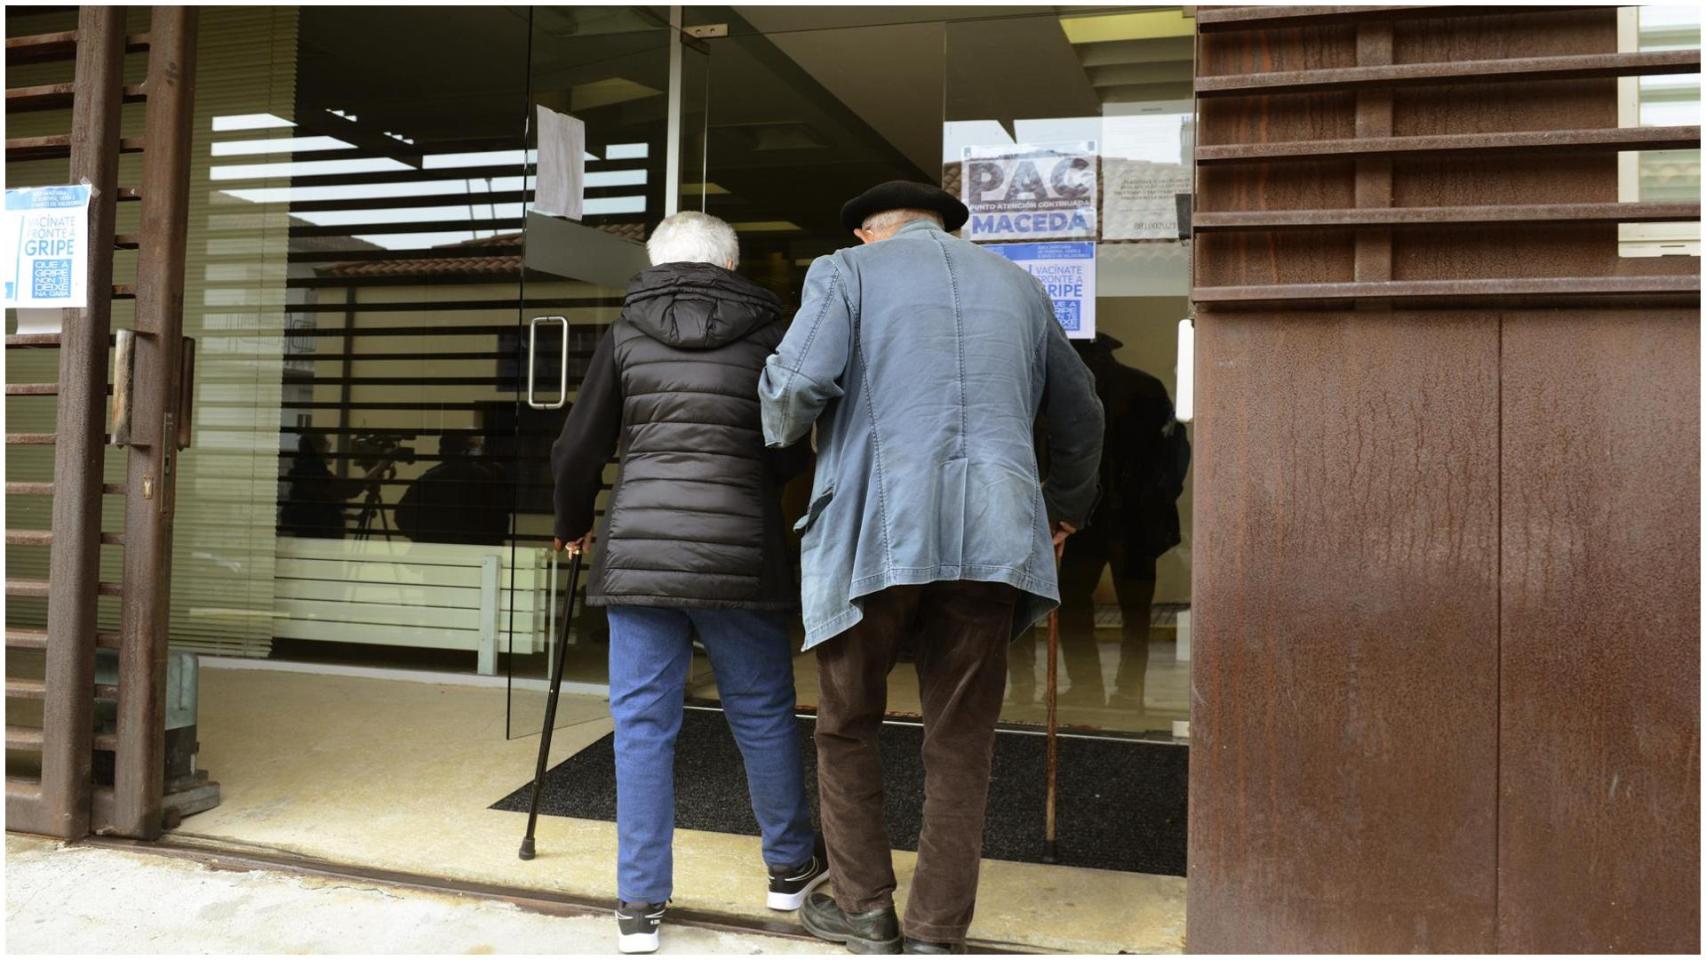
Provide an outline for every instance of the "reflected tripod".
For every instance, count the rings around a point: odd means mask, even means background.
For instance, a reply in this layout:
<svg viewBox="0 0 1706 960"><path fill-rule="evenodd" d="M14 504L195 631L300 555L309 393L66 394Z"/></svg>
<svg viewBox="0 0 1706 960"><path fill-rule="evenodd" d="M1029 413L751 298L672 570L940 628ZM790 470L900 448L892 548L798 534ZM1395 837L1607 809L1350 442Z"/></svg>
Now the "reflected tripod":
<svg viewBox="0 0 1706 960"><path fill-rule="evenodd" d="M362 507L357 519L354 540L368 540L371 536L376 516L378 519L378 525L383 538L388 541L392 539L392 530L384 508L381 485L383 480L395 478L395 467L387 467L380 475L372 477L366 489Z"/></svg>

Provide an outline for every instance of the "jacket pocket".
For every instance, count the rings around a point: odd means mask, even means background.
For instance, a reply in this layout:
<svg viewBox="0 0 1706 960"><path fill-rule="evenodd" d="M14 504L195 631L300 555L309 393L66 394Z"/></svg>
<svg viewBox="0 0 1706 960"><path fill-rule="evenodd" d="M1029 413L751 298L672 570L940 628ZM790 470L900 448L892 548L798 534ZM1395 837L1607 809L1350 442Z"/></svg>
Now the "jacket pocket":
<svg viewBox="0 0 1706 960"><path fill-rule="evenodd" d="M827 507L834 495L834 488L829 488L813 499L805 514L794 525L793 530L802 535L809 531Z"/></svg>

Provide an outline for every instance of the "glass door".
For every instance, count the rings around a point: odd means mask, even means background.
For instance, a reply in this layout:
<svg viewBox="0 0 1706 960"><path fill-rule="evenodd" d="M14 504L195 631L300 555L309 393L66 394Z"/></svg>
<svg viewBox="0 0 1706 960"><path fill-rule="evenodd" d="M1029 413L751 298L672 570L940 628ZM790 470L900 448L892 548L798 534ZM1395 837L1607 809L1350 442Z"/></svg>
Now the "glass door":
<svg viewBox="0 0 1706 960"><path fill-rule="evenodd" d="M520 255L523 102L528 35L525 11L452 9L431 16L369 6L277 8L257 22L219 18L220 57L205 57L197 102L210 165L196 170L192 249L209 260L190 268L191 329L200 336L198 447L184 458L177 535L182 560L175 582L174 639L194 638L198 649L360 667L499 675L514 477L503 457L513 443L515 387L503 377L501 343L514 324ZM274 534L236 539L265 552L264 563L232 550L233 527L258 521ZM240 617L250 604L264 604L266 618ZM423 69L423 64L459 62L461 71Z"/></svg>
<svg viewBox="0 0 1706 960"><path fill-rule="evenodd" d="M703 209L734 223L742 243L742 271L794 306L813 258L857 242L837 222L842 203L870 186L893 178L933 183L966 198L984 215L962 235L1015 258L1037 253L1036 242L1063 241L1094 278L1081 344L1086 361L1136 399L1115 404L1101 533L1074 541L1063 575L1061 721L1065 726L1170 739L1187 716L1189 589L1189 432L1174 416L1176 330L1188 313L1188 254L1178 226L1190 192L1192 22L1179 8L990 16L978 10L819 7L688 8L688 26L706 37L711 50ZM1003 720L1020 726L1044 723L1045 632L1015 645ZM1081 200L1026 196L1044 163L1072 163L1087 170ZM889 712L900 716L919 713L914 671L904 665L890 675ZM818 687L813 657L800 656L795 667L801 707L815 707ZM689 695L714 703L715 681L702 657L695 664ZM784 511L798 515L809 483L788 491Z"/></svg>
<svg viewBox="0 0 1706 960"><path fill-rule="evenodd" d="M1174 9L1102 10L950 23L947 27L945 109L941 146L943 184L967 202L973 216L961 235L1044 276L1067 272L1086 281L1087 295L1056 300L1057 313L1096 379L1109 423L1102 465L1102 497L1087 529L1068 539L1060 568L1059 721L1062 727L1168 739L1187 732L1190 592L1190 430L1176 418L1178 327L1189 314L1189 222L1193 133L1192 72L1194 20ZM1046 632L1041 626L1013 647L1004 721L1031 724L1045 721Z"/></svg>
<svg viewBox="0 0 1706 960"><path fill-rule="evenodd" d="M579 603L597 544L585 559L566 642L559 645L564 595L569 589L567 559L552 552L553 514L550 450L568 416L592 352L620 311L627 280L647 265L643 240L672 207L697 205L693 191L702 181L707 54L701 45L681 42L666 7L534 7L531 11L520 309L502 350L515 393L508 414L513 442L505 457L515 471L511 571L504 613L509 692L508 733L512 738L540 732L552 658L564 656L564 692L601 693L607 681L607 632L601 610ZM606 489L616 473L614 463L606 466Z"/></svg>
<svg viewBox="0 0 1706 960"><path fill-rule="evenodd" d="M776 294L791 317L812 259L856 242L839 224L839 209L848 198L876 183L897 179L939 182L943 30L940 9L751 7L687 7L687 28L706 39L709 66L703 185L684 186L682 203L731 222L741 240L740 272ZM689 702L714 707L719 697L707 657L698 652L689 678ZM814 656L795 654L796 686L801 709L814 710L819 698ZM805 474L783 491L783 511L788 527L805 510L812 478ZM898 669L890 708L901 713L918 713L916 683L907 686L908 669ZM792 626L795 651L803 640L797 618Z"/></svg>

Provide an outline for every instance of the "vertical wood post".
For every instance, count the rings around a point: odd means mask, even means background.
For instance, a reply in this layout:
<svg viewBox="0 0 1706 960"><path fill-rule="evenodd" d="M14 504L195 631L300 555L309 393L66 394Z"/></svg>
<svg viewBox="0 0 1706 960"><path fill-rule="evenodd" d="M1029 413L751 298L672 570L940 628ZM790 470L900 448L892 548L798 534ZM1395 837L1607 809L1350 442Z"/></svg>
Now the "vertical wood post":
<svg viewBox="0 0 1706 960"><path fill-rule="evenodd" d="M46 646L41 786L47 832L70 839L85 835L89 828L93 739L92 717L108 360L125 18L123 7L84 7L80 9L70 144L70 183L86 181L92 186L88 240L88 307L65 311L61 339L59 389Z"/></svg>
<svg viewBox="0 0 1706 960"><path fill-rule="evenodd" d="M128 473L121 633L117 756L112 831L135 838L154 838L161 832L164 779L164 741L173 515L178 447L182 328L190 138L193 114L196 8L159 6L153 9L151 50L146 85L148 95L136 301L135 375Z"/></svg>

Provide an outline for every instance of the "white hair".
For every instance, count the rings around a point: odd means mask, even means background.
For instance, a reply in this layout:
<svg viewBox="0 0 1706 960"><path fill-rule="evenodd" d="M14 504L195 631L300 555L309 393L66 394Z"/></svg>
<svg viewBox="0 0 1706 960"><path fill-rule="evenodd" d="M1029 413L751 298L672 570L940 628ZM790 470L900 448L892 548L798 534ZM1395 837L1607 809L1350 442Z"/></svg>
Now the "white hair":
<svg viewBox="0 0 1706 960"><path fill-rule="evenodd" d="M919 220L931 220L939 226L945 225L941 215L933 211L901 208L884 211L871 215L861 225L862 229L868 231L881 231L889 229L896 229L908 223Z"/></svg>
<svg viewBox="0 0 1706 960"><path fill-rule="evenodd" d="M680 262L712 263L718 266L732 267L738 264L739 254L738 238L733 228L724 220L696 211L681 211L662 220L646 243L651 265Z"/></svg>

